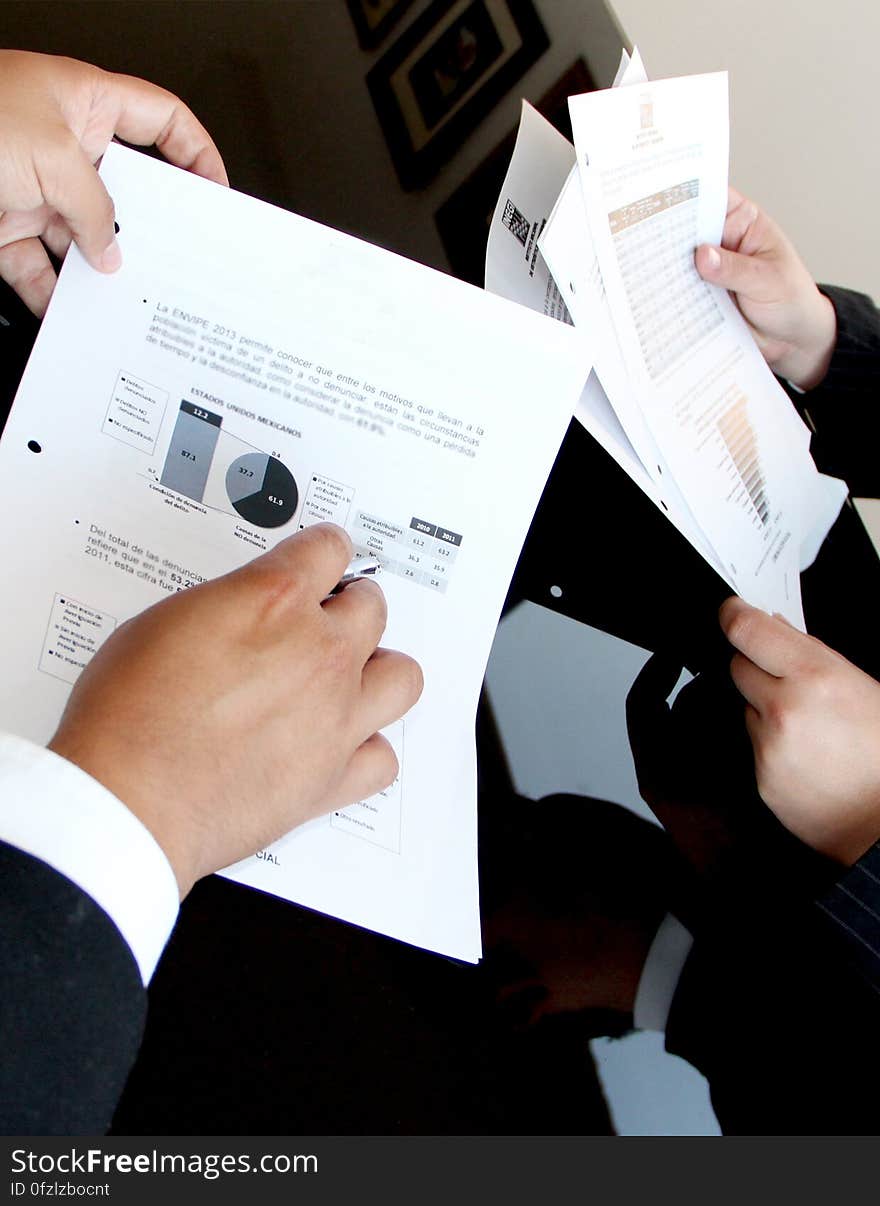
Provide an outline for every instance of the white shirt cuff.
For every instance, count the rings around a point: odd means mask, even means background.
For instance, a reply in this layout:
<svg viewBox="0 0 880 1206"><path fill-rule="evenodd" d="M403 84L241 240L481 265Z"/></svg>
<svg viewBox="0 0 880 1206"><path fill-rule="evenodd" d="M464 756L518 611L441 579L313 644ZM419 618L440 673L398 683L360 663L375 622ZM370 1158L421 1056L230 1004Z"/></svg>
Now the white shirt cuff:
<svg viewBox="0 0 880 1206"><path fill-rule="evenodd" d="M667 914L657 931L645 961L636 994L633 1014L634 1026L641 1030L664 1031L676 989L682 972L693 943L693 935L671 914Z"/></svg>
<svg viewBox="0 0 880 1206"><path fill-rule="evenodd" d="M0 733L0 839L50 865L90 896L114 922L133 953L145 986L151 977L176 920L179 904L178 885L168 860L150 832L119 799L80 768L41 746L10 734Z"/></svg>

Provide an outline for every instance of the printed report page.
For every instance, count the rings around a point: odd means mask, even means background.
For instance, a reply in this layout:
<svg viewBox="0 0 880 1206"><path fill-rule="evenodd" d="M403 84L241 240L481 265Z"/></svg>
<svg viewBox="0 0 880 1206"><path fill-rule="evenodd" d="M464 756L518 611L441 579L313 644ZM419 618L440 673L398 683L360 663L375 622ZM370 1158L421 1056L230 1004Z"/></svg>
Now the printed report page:
<svg viewBox="0 0 880 1206"><path fill-rule="evenodd" d="M575 410L575 417L723 578L725 570L701 533L668 470L663 475L662 456L633 395L633 390L618 344L586 218L573 146L527 102L523 102L517 139L488 234L485 276L487 290L563 321L574 321L594 367ZM620 87L645 81L644 68L637 50L631 60L626 54L621 63Z"/></svg>
<svg viewBox="0 0 880 1206"><path fill-rule="evenodd" d="M735 590L734 584L700 528L664 459L642 412L619 345L585 211L579 174L575 167L567 180L540 243L541 249L567 303L578 330L590 332L590 346L595 349L593 372L576 411L576 416L655 505L723 579Z"/></svg>
<svg viewBox="0 0 880 1206"><path fill-rule="evenodd" d="M346 527L358 552L377 558L390 617L382 644L412 654L423 666L426 690L415 709L386 732L401 761L398 780L380 795L312 822L226 873L244 883L431 950L473 961L479 958L474 711L497 620L528 524L590 368L575 330L348 236L218 186L119 146L109 147L101 172L115 203L125 264L116 276L100 276L70 251L0 446L5 592L0 726L43 743L49 739L82 667L123 621L173 592L229 571L311 523L330 520ZM199 682L192 683L192 707L200 708Z"/></svg>
<svg viewBox="0 0 880 1206"><path fill-rule="evenodd" d="M828 497L809 454L809 434L767 367L736 308L726 293L703 282L693 266L693 251L699 243L720 241L727 199L728 121L726 73L654 81L572 98L570 106L586 211L614 323L636 396L663 457L729 579L749 602L783 614L803 627L798 576L800 544L827 506Z"/></svg>

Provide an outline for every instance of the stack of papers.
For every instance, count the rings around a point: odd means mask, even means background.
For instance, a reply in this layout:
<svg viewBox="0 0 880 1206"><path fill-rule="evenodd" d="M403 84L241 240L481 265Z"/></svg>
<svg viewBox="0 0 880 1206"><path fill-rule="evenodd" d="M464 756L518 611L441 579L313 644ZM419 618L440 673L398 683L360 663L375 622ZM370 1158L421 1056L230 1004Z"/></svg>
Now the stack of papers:
<svg viewBox="0 0 880 1206"><path fill-rule="evenodd" d="M728 111L726 72L649 82L637 51L623 59L613 88L569 98L575 147L525 103L517 143L489 235L486 288L577 326L594 368L575 413L578 419L724 580L747 601L804 627L798 573L812 562L846 495L845 484L819 474L809 452L810 434L766 364L732 298L701 280L692 261L697 245L721 241L727 199Z"/></svg>

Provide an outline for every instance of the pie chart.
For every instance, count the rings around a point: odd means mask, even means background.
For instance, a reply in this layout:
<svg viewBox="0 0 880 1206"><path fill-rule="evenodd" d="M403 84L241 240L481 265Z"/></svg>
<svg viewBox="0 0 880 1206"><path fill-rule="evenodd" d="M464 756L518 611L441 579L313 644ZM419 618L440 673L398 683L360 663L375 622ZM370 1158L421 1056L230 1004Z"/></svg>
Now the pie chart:
<svg viewBox="0 0 880 1206"><path fill-rule="evenodd" d="M262 528L276 528L288 522L295 513L298 501L298 490L293 476L282 462L266 453L252 452L240 456L231 463L227 471L225 484L230 503L238 514L249 523Z"/></svg>

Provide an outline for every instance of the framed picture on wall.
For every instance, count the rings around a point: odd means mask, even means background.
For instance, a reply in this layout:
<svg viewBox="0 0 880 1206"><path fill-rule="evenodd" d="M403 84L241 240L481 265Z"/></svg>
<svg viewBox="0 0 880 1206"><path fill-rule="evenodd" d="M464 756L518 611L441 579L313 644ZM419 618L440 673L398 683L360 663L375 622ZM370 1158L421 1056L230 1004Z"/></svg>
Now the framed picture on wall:
<svg viewBox="0 0 880 1206"><path fill-rule="evenodd" d="M403 187L409 189L425 184L485 115L550 44L531 0L437 0L411 25L368 74L367 82Z"/></svg>
<svg viewBox="0 0 880 1206"><path fill-rule="evenodd" d="M515 144L516 130L512 131L492 150L437 211L435 221L453 272L458 277L480 287L483 283L486 248L490 224ZM535 104L536 109L561 133L571 140L572 134L567 101L570 96L594 90L596 86L584 59L579 57Z"/></svg>
<svg viewBox="0 0 880 1206"><path fill-rule="evenodd" d="M347 0L348 6L361 46L365 49L373 49L379 44L408 7L412 4L413 0Z"/></svg>

